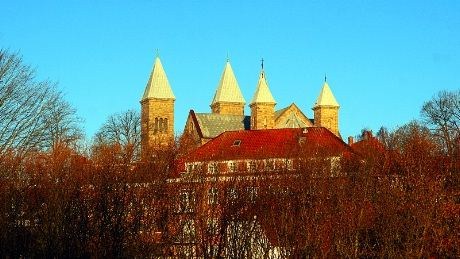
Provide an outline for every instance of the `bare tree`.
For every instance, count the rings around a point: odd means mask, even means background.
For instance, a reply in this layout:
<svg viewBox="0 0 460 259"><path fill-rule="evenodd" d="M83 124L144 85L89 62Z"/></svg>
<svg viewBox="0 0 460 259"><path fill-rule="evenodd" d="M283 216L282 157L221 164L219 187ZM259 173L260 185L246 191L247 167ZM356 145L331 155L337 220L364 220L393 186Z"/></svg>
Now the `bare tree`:
<svg viewBox="0 0 460 259"><path fill-rule="evenodd" d="M96 149L102 145L120 145L130 160L134 160L140 157L140 115L138 111L133 110L129 110L122 113L111 115L95 135L94 140L94 144Z"/></svg>
<svg viewBox="0 0 460 259"><path fill-rule="evenodd" d="M81 134L75 112L63 99L61 94L55 89L55 83L48 81L37 81L35 78L35 70L24 64L21 57L16 53L12 54L5 50L0 49L0 155L2 156L9 152L13 152L17 155L22 156L28 153L32 150L43 150L53 148L57 142L66 141L68 144L70 139L74 141L81 136Z"/></svg>
<svg viewBox="0 0 460 259"><path fill-rule="evenodd" d="M460 137L460 90L450 92L446 91L440 92L429 101L424 104L421 111L421 115L430 126L435 135L443 141L447 154L453 155L455 149Z"/></svg>
<svg viewBox="0 0 460 259"><path fill-rule="evenodd" d="M61 93L55 93L54 105L50 107L47 112L48 115L45 120L47 125L49 125L46 131L45 140L45 145L55 150L57 148L62 146L67 147L76 145L78 140L81 140L83 137L83 133L80 127L81 120L82 119L76 116L76 110L67 102L63 99Z"/></svg>

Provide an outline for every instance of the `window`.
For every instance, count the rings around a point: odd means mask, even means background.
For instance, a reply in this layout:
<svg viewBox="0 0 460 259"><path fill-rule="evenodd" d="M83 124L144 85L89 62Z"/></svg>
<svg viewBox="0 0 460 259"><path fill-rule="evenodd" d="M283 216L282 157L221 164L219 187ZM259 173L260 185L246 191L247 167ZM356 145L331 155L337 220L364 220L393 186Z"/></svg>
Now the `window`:
<svg viewBox="0 0 460 259"><path fill-rule="evenodd" d="M178 202L178 206L177 210L178 214L180 212L188 213L186 212L193 212L194 200L194 196L192 192L187 190L183 190L179 193Z"/></svg>
<svg viewBox="0 0 460 259"><path fill-rule="evenodd" d="M293 161L289 159L287 160L286 161L286 169L288 170L292 170L293 168Z"/></svg>
<svg viewBox="0 0 460 259"><path fill-rule="evenodd" d="M228 163L228 168L229 172L236 172L236 163L232 161Z"/></svg>
<svg viewBox="0 0 460 259"><path fill-rule="evenodd" d="M299 140L299 144L301 144L301 145L306 143L306 137L300 137Z"/></svg>
<svg viewBox="0 0 460 259"><path fill-rule="evenodd" d="M254 161L250 161L248 164L248 171L251 172L255 172L257 168L256 167L256 162Z"/></svg>
<svg viewBox="0 0 460 259"><path fill-rule="evenodd" d="M185 242L186 241L193 241L195 237L195 225L193 220L191 219L187 219L182 222L182 236Z"/></svg>
<svg viewBox="0 0 460 259"><path fill-rule="evenodd" d="M159 122L158 118L155 118L154 131L154 133L157 133L159 128Z"/></svg>
<svg viewBox="0 0 460 259"><path fill-rule="evenodd" d="M234 140L232 147L233 146L240 146L241 142L241 140Z"/></svg>
<svg viewBox="0 0 460 259"><path fill-rule="evenodd" d="M168 119L166 118L164 118L163 124L164 128L164 132L167 132L168 128Z"/></svg>
<svg viewBox="0 0 460 259"><path fill-rule="evenodd" d="M227 199L231 201L233 201L237 199L238 197L238 193L236 189L237 188L231 187L230 186L227 190Z"/></svg>
<svg viewBox="0 0 460 259"><path fill-rule="evenodd" d="M273 171L274 169L274 161L272 160L266 160L265 163L265 170L268 171Z"/></svg>
<svg viewBox="0 0 460 259"><path fill-rule="evenodd" d="M160 119L160 132L165 132L165 119L161 118Z"/></svg>
<svg viewBox="0 0 460 259"><path fill-rule="evenodd" d="M191 164L187 164L187 173L192 173L193 171L193 165Z"/></svg>
<svg viewBox="0 0 460 259"><path fill-rule="evenodd" d="M207 220L207 231L209 235L217 235L219 232L219 224L218 219L214 218L212 218Z"/></svg>
<svg viewBox="0 0 460 259"><path fill-rule="evenodd" d="M216 174L218 172L217 168L217 164L215 163L209 163L208 166L208 173L211 174Z"/></svg>
<svg viewBox="0 0 460 259"><path fill-rule="evenodd" d="M258 188L256 187L247 187L246 189L248 197L251 202L254 202L256 200L258 193Z"/></svg>
<svg viewBox="0 0 460 259"><path fill-rule="evenodd" d="M341 165L340 162L340 157L332 157L331 159L330 157L331 167L331 177L336 177L340 176Z"/></svg>
<svg viewBox="0 0 460 259"><path fill-rule="evenodd" d="M209 189L208 194L208 204L213 205L219 204L218 203L218 189L215 187L213 187Z"/></svg>

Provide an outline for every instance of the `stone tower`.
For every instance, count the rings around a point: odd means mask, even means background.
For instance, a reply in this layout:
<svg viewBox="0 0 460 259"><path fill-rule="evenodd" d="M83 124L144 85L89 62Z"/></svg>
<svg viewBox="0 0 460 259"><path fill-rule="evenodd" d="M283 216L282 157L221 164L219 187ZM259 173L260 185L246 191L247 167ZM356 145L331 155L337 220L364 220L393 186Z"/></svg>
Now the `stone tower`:
<svg viewBox="0 0 460 259"><path fill-rule="evenodd" d="M143 154L146 154L149 149L172 144L174 139L174 106L175 98L159 57L157 56L155 60L153 68L142 98L140 102L141 104L141 144Z"/></svg>
<svg viewBox="0 0 460 259"><path fill-rule="evenodd" d="M226 64L213 99L211 105L210 105L213 113L221 114L234 115L244 115L245 100L242 94L237 81L234 74L231 66L229 60L227 60Z"/></svg>
<svg viewBox="0 0 460 259"><path fill-rule="evenodd" d="M325 81L314 107L312 108L314 112L314 122L315 126L319 126L324 127L328 129L337 136L340 137L339 132L338 122L339 118L339 109L340 107L333 94L326 80Z"/></svg>
<svg viewBox="0 0 460 259"><path fill-rule="evenodd" d="M250 104L251 114L251 129L271 129L275 127L275 108L276 103L273 97L269 88L266 80L265 73L262 66L262 69L260 73L258 82L255 93L252 100Z"/></svg>

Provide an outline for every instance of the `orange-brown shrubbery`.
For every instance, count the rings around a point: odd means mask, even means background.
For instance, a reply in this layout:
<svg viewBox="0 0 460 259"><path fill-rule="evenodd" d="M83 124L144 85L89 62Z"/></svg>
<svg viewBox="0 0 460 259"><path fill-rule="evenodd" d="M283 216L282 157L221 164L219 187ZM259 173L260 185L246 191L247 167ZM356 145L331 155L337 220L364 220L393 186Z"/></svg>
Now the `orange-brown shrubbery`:
<svg viewBox="0 0 460 259"><path fill-rule="evenodd" d="M266 172L254 172L255 177L237 178L205 177L199 174L186 176L181 182L167 181L174 174L175 150L155 152L145 161L132 163L120 146L101 146L88 158L68 148L60 148L50 152L33 153L22 159L15 157L14 152L2 157L0 164L1 179L0 184L0 257L145 257L159 255L175 255L186 257L196 254L207 258L218 257L242 258L267 256L300 258L312 256L327 257L458 257L460 216L458 176L460 158L449 156L426 128L413 123L390 133L384 146L369 144L361 145L358 154L342 158L338 167L342 173L330 178L317 173L332 169L319 157L308 159L294 171L278 172L279 177L267 177ZM209 187L216 187L219 193L209 197ZM311 156L316 152L309 150L304 157ZM185 190L190 194L180 193Z"/></svg>

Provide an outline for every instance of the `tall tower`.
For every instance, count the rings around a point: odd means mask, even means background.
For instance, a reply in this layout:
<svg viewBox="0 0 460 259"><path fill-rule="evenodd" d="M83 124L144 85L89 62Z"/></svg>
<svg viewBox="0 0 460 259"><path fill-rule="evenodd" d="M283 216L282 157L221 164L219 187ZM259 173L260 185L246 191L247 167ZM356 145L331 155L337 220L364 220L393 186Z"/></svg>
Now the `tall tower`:
<svg viewBox="0 0 460 259"><path fill-rule="evenodd" d="M274 128L275 124L275 108L276 103L272 95L267 83L262 62L262 67L257 85L256 90L250 105L251 113L251 129L269 129Z"/></svg>
<svg viewBox="0 0 460 259"><path fill-rule="evenodd" d="M211 105L210 105L213 113L221 114L236 115L244 115L244 110L245 100L242 94L237 81L229 61L228 59L227 61L213 99Z"/></svg>
<svg viewBox="0 0 460 259"><path fill-rule="evenodd" d="M340 107L333 94L325 78L325 81L317 100L313 108L314 114L314 122L315 126L319 126L324 127L328 129L337 136L340 137L338 124L339 110Z"/></svg>
<svg viewBox="0 0 460 259"><path fill-rule="evenodd" d="M142 98L140 102L141 104L141 141L142 151L145 155L149 149L172 144L174 137L174 105L175 97L173 93L167 77L162 65L159 57L157 56L155 60L153 68Z"/></svg>

